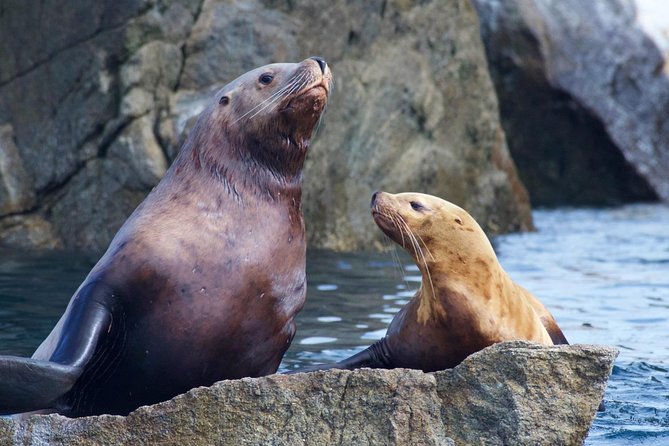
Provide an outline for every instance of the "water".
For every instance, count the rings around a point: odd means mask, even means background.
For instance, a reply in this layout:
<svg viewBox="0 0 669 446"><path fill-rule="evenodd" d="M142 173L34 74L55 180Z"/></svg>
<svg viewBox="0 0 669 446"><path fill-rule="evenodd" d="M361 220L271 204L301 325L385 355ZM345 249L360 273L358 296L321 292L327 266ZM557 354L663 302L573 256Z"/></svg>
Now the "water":
<svg viewBox="0 0 669 446"><path fill-rule="evenodd" d="M620 349L605 398L607 410L598 414L587 441L588 445L669 445L669 207L660 205L634 205L613 209L566 209L534 212L538 232L497 237L495 244L501 263L515 280L535 293L552 311L570 342L614 345ZM412 296L420 281L419 273L407 256L402 256L403 267L398 267L390 253L372 254L342 254L323 251L310 251L308 259L308 301L298 319L298 333L281 366L285 370L318 362L330 362L348 357L383 336L387 325L402 305ZM36 254L0 252L0 354L30 355L55 324L71 295L92 266L94 260L57 253Z"/></svg>

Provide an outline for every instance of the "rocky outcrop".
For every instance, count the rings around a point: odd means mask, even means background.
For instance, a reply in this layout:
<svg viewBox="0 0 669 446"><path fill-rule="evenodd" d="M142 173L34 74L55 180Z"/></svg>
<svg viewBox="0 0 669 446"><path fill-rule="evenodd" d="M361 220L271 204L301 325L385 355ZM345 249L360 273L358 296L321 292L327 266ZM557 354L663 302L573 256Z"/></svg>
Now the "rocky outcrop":
<svg viewBox="0 0 669 446"><path fill-rule="evenodd" d="M329 109L309 156L305 172L304 205L311 245L343 249L371 248L379 234L367 212L373 190L416 190L440 195L467 208L490 233L529 228L531 223L526 193L515 172L498 119L497 105L479 36L476 14L468 0L334 2L327 0L307 1L137 0L86 2L57 0L36 6L18 2L0 12L0 244L76 247L100 252L127 216L163 174L194 118L211 92L250 68L276 61L297 61L311 55L323 55L333 67L336 85Z"/></svg>
<svg viewBox="0 0 669 446"><path fill-rule="evenodd" d="M513 157L517 163L521 178L531 192L533 204L549 205L606 204L659 198L669 201L669 93L668 46L669 24L666 4L641 0L602 0L590 1L568 0L474 0L481 19L481 30L500 103L502 119ZM650 6L659 7L660 11L647 11Z"/></svg>
<svg viewBox="0 0 669 446"><path fill-rule="evenodd" d="M0 444L43 445L167 444L324 445L419 445L486 444L493 445L582 444L602 397L617 352L610 348L587 345L544 347L524 342L510 342L493 346L471 356L454 369L429 374L407 369L384 370L330 371L219 382L210 388L199 388L161 404L141 408L126 417L106 416L71 419L55 415L31 417L23 421L0 420Z"/></svg>

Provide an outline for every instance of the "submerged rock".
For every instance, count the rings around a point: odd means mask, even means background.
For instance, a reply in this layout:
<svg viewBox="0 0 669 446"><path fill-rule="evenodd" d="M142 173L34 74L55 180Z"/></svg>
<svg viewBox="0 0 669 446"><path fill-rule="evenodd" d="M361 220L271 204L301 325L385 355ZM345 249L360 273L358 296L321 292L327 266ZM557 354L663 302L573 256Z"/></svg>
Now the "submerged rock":
<svg viewBox="0 0 669 446"><path fill-rule="evenodd" d="M510 342L495 345L472 355L454 369L429 374L408 369L343 371L337 370L287 376L281 375L219 382L209 388L198 388L164 403L140 408L126 417L105 416L70 419L57 415L35 416L22 421L0 419L0 444L42 445L163 444L326 445L330 444L391 445L511 444L516 445L557 444L581 444L586 436L604 392L617 351L611 348L587 345L544 347L524 342Z"/></svg>
<svg viewBox="0 0 669 446"><path fill-rule="evenodd" d="M669 102L669 24L667 3L638 0L583 1L579 0L474 0L481 22L481 31L500 103L502 119L511 151L523 181L531 192L533 205L551 205L614 204L627 201L662 199L669 202Z"/></svg>
<svg viewBox="0 0 669 446"><path fill-rule="evenodd" d="M322 0L310 1L139 0L90 2L57 0L37 9L25 2L17 2L0 16L0 130L12 128L11 145L0 143L0 152L7 152L12 166L22 166L24 173L0 165L0 243L49 245L44 234L53 234L52 244L102 252L121 223L162 175L184 139L182 135L214 90L248 70L272 62L297 61L314 54L325 57L333 69L336 87L325 119L307 160L303 201L311 246L355 250L376 245L380 234L369 215L368 204L372 192L381 188L394 192L416 190L442 196L467 208L490 234L532 227L526 191L518 179L499 122L496 99L487 69L475 12L468 0L394 1L377 0L360 2ZM20 221L32 218L44 222L52 232ZM5 212L12 212L11 234L2 236L3 228L10 227ZM42 33L26 33L31 29L46 30Z"/></svg>

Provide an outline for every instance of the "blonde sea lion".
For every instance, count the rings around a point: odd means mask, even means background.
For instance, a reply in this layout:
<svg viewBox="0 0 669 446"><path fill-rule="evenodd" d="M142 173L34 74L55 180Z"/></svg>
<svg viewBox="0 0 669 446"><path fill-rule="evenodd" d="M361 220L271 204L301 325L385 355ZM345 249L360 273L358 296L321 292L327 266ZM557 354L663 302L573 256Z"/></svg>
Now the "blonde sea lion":
<svg viewBox="0 0 669 446"><path fill-rule="evenodd" d="M194 387L209 385L217 380L274 374L295 333L294 318L303 305L306 293L305 272L306 243L301 202L302 169L312 133L326 105L332 76L324 59L316 57L292 64L272 64L252 70L225 86L211 99L166 175L123 225L105 253L76 292L59 322L31 359L0 355L0 414L42 410L74 417L101 414L126 414L140 406L165 400Z"/></svg>
<svg viewBox="0 0 669 446"><path fill-rule="evenodd" d="M354 369L362 367L379 368L393 368L400 367L418 369L428 372L454 367L469 355L495 343L510 340L526 340L548 345L568 343L548 309L527 290L514 282L502 268L488 239L479 225L464 209L434 196L416 193L391 194L378 192L372 196L371 213L376 223L383 232L412 256L422 275L421 288L391 321L386 336L361 352L336 364L311 366L294 371L299 372L332 368Z"/></svg>

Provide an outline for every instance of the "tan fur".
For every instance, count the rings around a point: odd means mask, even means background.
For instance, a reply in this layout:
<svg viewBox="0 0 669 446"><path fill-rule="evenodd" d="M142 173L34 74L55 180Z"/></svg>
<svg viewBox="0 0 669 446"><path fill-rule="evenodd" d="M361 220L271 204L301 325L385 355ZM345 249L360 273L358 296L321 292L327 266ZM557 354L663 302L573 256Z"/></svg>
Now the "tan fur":
<svg viewBox="0 0 669 446"><path fill-rule="evenodd" d="M486 235L474 219L463 209L449 202L433 196L415 193L390 194L379 191L373 199L372 213L377 224L390 238L404 248L414 259L422 274L421 288L403 310L403 315L391 324L387 339L392 350L404 351L412 349L406 341L418 343L423 341L410 337L441 336L458 345L451 347L439 345L433 349L455 357L437 363L449 364L459 362L455 356L471 353L490 344L507 340L528 340L547 345L554 344L545 326L551 325L561 334L554 319L544 305L528 291L516 284L502 268ZM404 365L400 359L399 365L426 368L408 361Z"/></svg>
<svg viewBox="0 0 669 446"><path fill-rule="evenodd" d="M411 368L431 372L455 367L469 355L498 342L510 340L528 340L547 345L568 343L548 310L531 293L514 283L502 268L487 237L473 218L463 209L439 198L423 194L412 193L392 194L377 191L372 198L371 209L374 220L381 230L413 257L422 274L422 284L414 296L393 318L384 337L360 352L335 364L318 365L300 369L301 372L338 368L350 370L363 367L380 368Z"/></svg>

